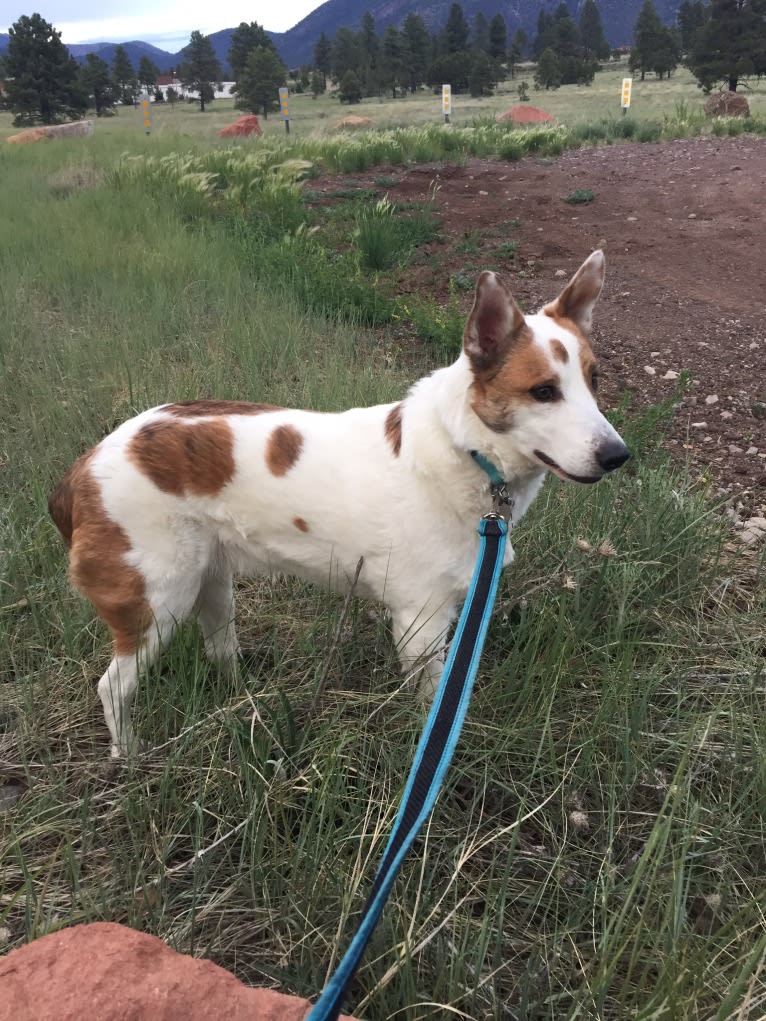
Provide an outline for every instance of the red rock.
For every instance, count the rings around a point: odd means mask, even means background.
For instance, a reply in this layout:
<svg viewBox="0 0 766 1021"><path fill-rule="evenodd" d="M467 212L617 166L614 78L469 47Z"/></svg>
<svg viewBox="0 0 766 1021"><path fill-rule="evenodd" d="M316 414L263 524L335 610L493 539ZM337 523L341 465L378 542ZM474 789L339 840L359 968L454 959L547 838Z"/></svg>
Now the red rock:
<svg viewBox="0 0 766 1021"><path fill-rule="evenodd" d="M515 124L524 124L550 122L554 121L554 117L541 109L525 103L526 104L516 104L503 114L498 115L497 122L511 121Z"/></svg>
<svg viewBox="0 0 766 1021"><path fill-rule="evenodd" d="M262 130L257 115L243 115L231 124L223 128L217 133L218 137L246 137L254 134L258 136L262 136Z"/></svg>
<svg viewBox="0 0 766 1021"><path fill-rule="evenodd" d="M737 93L729 91L711 93L704 105L705 112L710 116L750 117L750 109L746 97Z"/></svg>
<svg viewBox="0 0 766 1021"><path fill-rule="evenodd" d="M373 122L370 118L358 115L349 114L335 123L336 128L342 129L346 128L357 129L371 126Z"/></svg>
<svg viewBox="0 0 766 1021"><path fill-rule="evenodd" d="M114 923L100 922L58 930L19 948L0 959L0 1021L212 1021L303 1021L310 1007L309 1001L270 990L248 987L216 964L177 953L156 937Z"/></svg>

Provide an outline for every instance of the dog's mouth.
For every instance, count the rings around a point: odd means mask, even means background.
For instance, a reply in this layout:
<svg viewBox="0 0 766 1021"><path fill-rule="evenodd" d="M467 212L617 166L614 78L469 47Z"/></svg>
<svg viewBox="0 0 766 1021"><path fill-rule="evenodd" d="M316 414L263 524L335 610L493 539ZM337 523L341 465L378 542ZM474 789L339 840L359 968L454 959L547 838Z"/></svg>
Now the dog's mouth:
<svg viewBox="0 0 766 1021"><path fill-rule="evenodd" d="M593 484L601 480L602 475L592 476L585 476L575 475L567 472L558 465L554 460L544 453L538 450L532 452L537 459L557 475L566 480L577 482L583 484Z"/></svg>

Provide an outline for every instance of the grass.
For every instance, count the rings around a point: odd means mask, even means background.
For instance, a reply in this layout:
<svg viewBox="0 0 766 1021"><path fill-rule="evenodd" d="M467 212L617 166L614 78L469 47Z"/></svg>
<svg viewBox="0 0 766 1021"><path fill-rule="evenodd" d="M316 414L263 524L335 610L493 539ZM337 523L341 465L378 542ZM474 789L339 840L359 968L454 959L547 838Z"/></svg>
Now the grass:
<svg viewBox="0 0 766 1021"><path fill-rule="evenodd" d="M151 145L119 135L117 120L85 150L76 142L0 152L2 244L0 248L0 692L2 775L24 786L23 798L0 819L0 925L10 930L10 946L80 920L112 919L155 933L180 950L210 957L248 981L315 996L346 942L381 850L422 719L397 673L385 619L375 606L355 603L334 658L327 660L342 609L339 600L285 578L242 583L238 601L243 641L261 650L251 678L230 684L205 665L194 626L184 631L139 690L134 719L150 750L116 771L104 764L108 739L93 688L109 657L103 628L66 584L64 550L46 514L45 494L77 454L131 413L172 397L234 397L331 409L392 399L429 367L439 345L457 343L462 325L458 307L387 295L385 271L361 271L358 252L339 251L359 222L360 202L347 198L334 218L307 210L291 168L273 172L282 150L256 172L216 150L203 165L183 164L189 153L209 157L202 143L157 140L160 153L179 152L154 176L138 161L115 171L120 151L156 154ZM654 449L667 407L642 417L613 412L638 456L629 471L587 490L552 482L514 536L517 564L505 575L474 702L443 796L399 880L355 983L352 1004L364 1018L574 1019L749 1019L763 1017L764 869L763 594L727 550L725 529L696 480L671 471ZM429 342L405 364L395 356L388 330L409 322ZM318 709L311 711L314 689L325 670L330 683Z"/></svg>
<svg viewBox="0 0 766 1021"><path fill-rule="evenodd" d="M595 198L594 192L590 189L577 188L562 199L569 204L583 204L592 202Z"/></svg>

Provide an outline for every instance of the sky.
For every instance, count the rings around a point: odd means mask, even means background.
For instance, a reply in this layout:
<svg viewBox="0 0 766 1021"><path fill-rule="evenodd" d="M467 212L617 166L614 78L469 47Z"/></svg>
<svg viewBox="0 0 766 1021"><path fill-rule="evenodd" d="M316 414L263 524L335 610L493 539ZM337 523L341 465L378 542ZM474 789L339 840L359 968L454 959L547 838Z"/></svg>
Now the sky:
<svg viewBox="0 0 766 1021"><path fill-rule="evenodd" d="M243 21L257 21L267 29L274 31L286 31L321 4L321 0L282 0L278 3L268 3L263 0L221 0L217 3L209 0L0 0L0 32L4 32L22 15L37 12L60 32L65 43L142 40L174 53L187 43L192 30L199 30L205 34L236 26Z"/></svg>

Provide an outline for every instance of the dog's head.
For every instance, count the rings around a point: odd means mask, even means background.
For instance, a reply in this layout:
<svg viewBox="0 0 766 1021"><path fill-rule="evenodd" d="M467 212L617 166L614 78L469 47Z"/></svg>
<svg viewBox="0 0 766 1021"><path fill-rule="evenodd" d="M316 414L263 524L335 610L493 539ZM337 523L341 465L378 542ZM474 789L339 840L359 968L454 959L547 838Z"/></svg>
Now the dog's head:
<svg viewBox="0 0 766 1021"><path fill-rule="evenodd" d="M603 286L605 263L603 252L597 250L589 257L559 295L539 313L524 317L504 281L493 272L484 271L478 280L474 305L466 325L463 345L473 376L470 397L472 408L483 424L497 436L493 446L502 447L502 434L506 434L513 457L550 470L567 479L591 484L624 463L631 456L623 440L598 409L595 395L598 383L597 363L588 341L594 305Z"/></svg>

